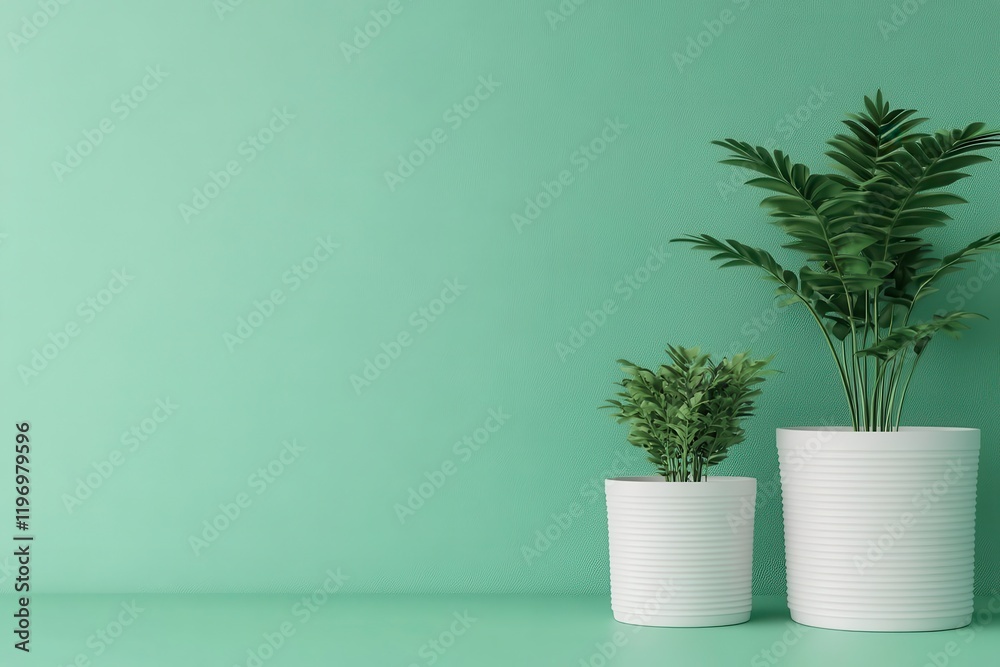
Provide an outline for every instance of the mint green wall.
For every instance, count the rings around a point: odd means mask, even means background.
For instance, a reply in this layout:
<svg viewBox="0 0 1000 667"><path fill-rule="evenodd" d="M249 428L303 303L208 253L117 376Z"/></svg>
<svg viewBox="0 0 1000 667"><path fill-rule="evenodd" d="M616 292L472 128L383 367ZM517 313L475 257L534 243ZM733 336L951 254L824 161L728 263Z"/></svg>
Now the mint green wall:
<svg viewBox="0 0 1000 667"><path fill-rule="evenodd" d="M889 2L585 2L557 21L558 2L263 2L48 2L59 11L34 33L23 24L46 2L11 0L0 9L5 45L0 209L5 437L14 440L14 421L32 421L37 588L50 591L311 589L327 569L342 569L354 591L600 591L606 589L606 529L599 481L612 474L648 472L618 426L595 407L613 390L616 357L657 364L667 343L781 354L747 442L722 471L760 479L755 568L757 592L781 593L784 584L774 427L846 420L831 364L803 313L775 311L766 285L743 272L720 272L701 254L664 243L682 232L705 231L774 247L781 240L709 140L729 136L778 146L821 168L822 144L865 93L881 85L892 102L919 108L941 127L980 119L998 125L995 52L1000 6L984 2L929 1ZM966 306L990 315L962 343L936 342L908 405L911 423L982 427L978 590L997 585L1000 280L952 282L969 293ZM956 189L973 201L938 239L948 249L998 227L1000 170L987 165ZM392 20L357 53L342 48L374 13ZM223 504L237 518L213 542L191 546ZM398 509L428 478L443 482L412 516ZM384 175L421 144L432 153L397 179ZM546 550L524 556L545 530L562 533ZM66 150L79 142L98 144L78 162ZM702 51L677 59L702 32ZM9 480L0 487L2 507L12 500ZM526 198L540 198L545 209L526 211Z"/></svg>

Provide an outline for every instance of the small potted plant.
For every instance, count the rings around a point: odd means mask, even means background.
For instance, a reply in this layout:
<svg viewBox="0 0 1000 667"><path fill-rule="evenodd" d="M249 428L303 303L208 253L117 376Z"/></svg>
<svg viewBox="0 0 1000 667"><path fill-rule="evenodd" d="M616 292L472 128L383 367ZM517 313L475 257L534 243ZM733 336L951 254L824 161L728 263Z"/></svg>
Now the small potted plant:
<svg viewBox="0 0 1000 667"><path fill-rule="evenodd" d="M732 447L744 441L743 419L751 416L770 359L754 360L744 353L716 362L696 348L668 347L671 363L652 371L623 360L618 361L627 376L618 384L623 389L603 407L612 409L619 423L629 424L628 442L645 450L658 475L647 477L626 477L606 480L612 608L615 620L636 625L694 627L729 625L747 621L750 615L754 508L756 495L756 479L747 477L708 476L708 469L724 460Z"/></svg>
<svg viewBox="0 0 1000 667"><path fill-rule="evenodd" d="M939 334L956 337L977 314L960 310L929 310L926 305L945 277L968 266L979 253L1000 249L1000 232L990 233L949 254L936 256L924 233L953 219L941 208L966 201L942 189L969 175L964 169L990 160L982 152L1000 146L1000 132L986 130L983 123L926 134L915 130L926 120L911 109L892 108L879 91L874 98L864 97L864 110L845 119L846 131L827 142L838 173L815 173L782 153L732 139L716 142L731 153L724 163L757 172L747 184L771 191L763 201L775 224L791 237L784 247L804 255L804 265L796 271L785 268L766 250L703 234L676 239L712 253L725 266L753 267L775 286L782 305L794 305L814 320L835 364L851 425L777 429L777 440L782 489L788 601L793 619L806 625L842 630L909 631L953 629L972 622L976 487L981 432L974 428L901 427L904 403L918 364Z"/></svg>

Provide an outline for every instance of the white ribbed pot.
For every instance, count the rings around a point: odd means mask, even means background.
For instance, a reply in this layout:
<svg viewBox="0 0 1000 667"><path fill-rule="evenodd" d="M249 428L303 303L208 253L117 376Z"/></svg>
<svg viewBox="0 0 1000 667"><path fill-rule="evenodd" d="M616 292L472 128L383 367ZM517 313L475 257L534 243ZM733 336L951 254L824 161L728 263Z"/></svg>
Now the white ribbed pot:
<svg viewBox="0 0 1000 667"><path fill-rule="evenodd" d="M710 476L704 482L667 482L661 477L632 477L609 479L605 483L608 511L612 611L616 620L634 625L676 627L700 627L729 625L748 621L751 610L751 579L756 479L743 477Z"/></svg>
<svg viewBox="0 0 1000 667"><path fill-rule="evenodd" d="M785 428L777 431L783 505L788 601L792 619L806 625L832 629L866 631L927 631L951 629L969 625L972 615L976 487L980 444L980 430L960 428L904 428L897 432L855 432L845 428Z"/></svg>

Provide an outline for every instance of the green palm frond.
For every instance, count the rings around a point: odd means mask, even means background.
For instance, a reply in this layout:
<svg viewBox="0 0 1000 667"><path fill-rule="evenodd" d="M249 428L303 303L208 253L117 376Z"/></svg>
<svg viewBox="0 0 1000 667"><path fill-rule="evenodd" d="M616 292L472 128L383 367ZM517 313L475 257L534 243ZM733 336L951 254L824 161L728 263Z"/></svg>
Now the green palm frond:
<svg viewBox="0 0 1000 667"><path fill-rule="evenodd" d="M825 154L835 160L837 168L847 176L834 178L848 189L855 189L858 183L870 181L894 152L927 135L912 132L912 130L927 120L926 118L912 118L916 111L911 109L892 110L879 89L874 100L865 96L865 110L858 114L849 114L844 124L849 130L849 134L838 134L827 142L834 149Z"/></svg>
<svg viewBox="0 0 1000 667"><path fill-rule="evenodd" d="M898 429L900 411L916 362L936 333L957 336L976 314L953 311L916 325L909 322L919 301L935 293L939 279L963 269L981 253L1000 249L1000 232L988 234L952 254L935 258L932 244L923 238L928 230L945 226L953 219L944 209L967 201L946 188L971 175L965 169L991 161L983 152L1000 146L1000 133L977 121L962 128L925 133L917 130L927 120L912 109L894 109L880 91L864 100L863 109L844 120L845 131L829 139L826 155L834 161L836 173L815 173L780 150L770 150L731 138L712 142L730 153L721 163L751 170L757 174L745 183L770 192L761 201L772 221L791 238L783 247L805 255L803 265L795 271L784 267L766 250L704 234L673 239L707 252L724 267L752 267L776 285L782 304L802 303L820 326L837 366L856 430Z"/></svg>
<svg viewBox="0 0 1000 667"><path fill-rule="evenodd" d="M937 280L946 275L963 270L965 265L973 261L976 256L984 252L1000 250L1000 231L980 238L958 251L946 256L931 265L925 270L915 276L915 278L919 284L913 301L936 291L932 286Z"/></svg>
<svg viewBox="0 0 1000 667"><path fill-rule="evenodd" d="M895 329L872 346L859 350L857 354L874 356L887 361L910 347L918 355L922 353L927 345L936 333L942 332L957 338L960 332L969 329L969 325L964 321L971 319L985 319L981 314L961 311L953 311L939 315L934 315L930 321L903 327Z"/></svg>

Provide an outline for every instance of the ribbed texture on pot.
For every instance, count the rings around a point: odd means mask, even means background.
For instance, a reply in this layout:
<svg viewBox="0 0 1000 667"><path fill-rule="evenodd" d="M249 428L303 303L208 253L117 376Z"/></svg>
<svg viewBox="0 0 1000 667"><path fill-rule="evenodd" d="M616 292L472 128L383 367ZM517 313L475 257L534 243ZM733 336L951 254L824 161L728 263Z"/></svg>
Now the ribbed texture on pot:
<svg viewBox="0 0 1000 667"><path fill-rule="evenodd" d="M616 620L637 625L684 627L716 626L745 622L750 617L753 532L756 479L740 477L711 477L701 483L669 483L658 477L606 479L606 492L608 511L612 609Z"/></svg>
<svg viewBox="0 0 1000 667"><path fill-rule="evenodd" d="M920 428L891 433L857 433L844 429L778 429L777 435L783 502L788 602L793 620L808 625L833 629L871 631L922 631L951 629L969 624L972 616L976 487L981 433L975 429L946 429Z"/></svg>

